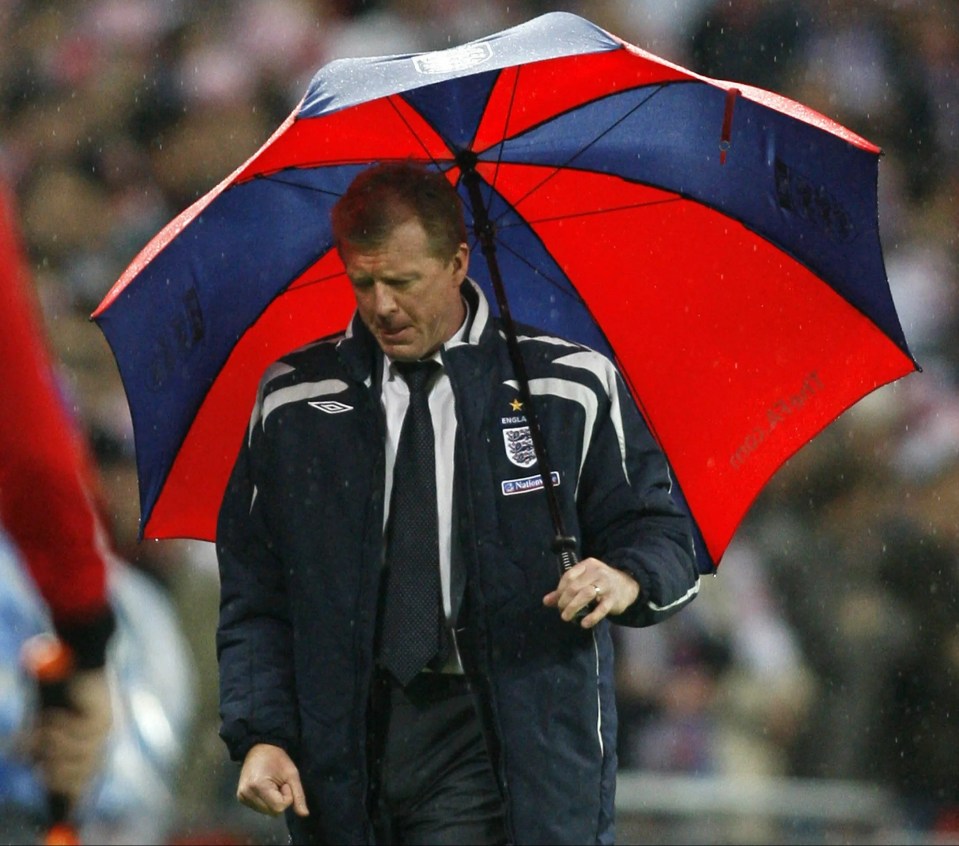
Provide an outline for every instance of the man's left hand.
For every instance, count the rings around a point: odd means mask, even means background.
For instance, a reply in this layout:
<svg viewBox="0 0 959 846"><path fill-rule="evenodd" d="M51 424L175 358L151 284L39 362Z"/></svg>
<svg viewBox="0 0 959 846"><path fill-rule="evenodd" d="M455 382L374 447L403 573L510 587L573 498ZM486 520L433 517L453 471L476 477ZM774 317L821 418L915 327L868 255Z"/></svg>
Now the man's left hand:
<svg viewBox="0 0 959 846"><path fill-rule="evenodd" d="M543 600L544 605L558 608L564 621L572 621L579 611L595 601L596 605L579 623L584 628L591 628L607 616L621 614L636 601L640 592L639 584L628 574L594 558L588 558L579 562L564 573L555 590L547 594Z"/></svg>

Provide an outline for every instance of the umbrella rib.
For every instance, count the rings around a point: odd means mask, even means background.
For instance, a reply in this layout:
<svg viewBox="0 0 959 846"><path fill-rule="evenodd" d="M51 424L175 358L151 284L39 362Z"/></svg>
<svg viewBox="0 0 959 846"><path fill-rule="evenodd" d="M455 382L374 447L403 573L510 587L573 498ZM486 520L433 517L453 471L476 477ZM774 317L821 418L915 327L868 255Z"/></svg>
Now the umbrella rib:
<svg viewBox="0 0 959 846"><path fill-rule="evenodd" d="M286 288L284 292L286 294L294 293L306 288L334 279L338 278L344 275L343 271L340 271L303 282L291 288Z"/></svg>
<svg viewBox="0 0 959 846"><path fill-rule="evenodd" d="M254 178L266 181L271 181L275 183L288 185L288 186L323 194L338 198L342 194L324 188L301 184L291 180L280 178L274 174L269 175L259 175ZM309 164L294 168L305 170L309 168Z"/></svg>
<svg viewBox="0 0 959 846"><path fill-rule="evenodd" d="M560 293L567 297L571 297L572 295L566 286L563 285L561 281L546 273L539 267L535 265L525 256L518 252L509 245L500 241L498 244L499 247L509 252L538 275L548 282Z"/></svg>
<svg viewBox="0 0 959 846"><path fill-rule="evenodd" d="M505 118L499 144L499 148L492 178L489 183L489 192L487 198L487 209L491 206L493 194L502 160L505 144L507 137L507 133L511 118L518 88L518 81L521 70L521 66L516 66L515 71L514 81L510 97L509 106Z"/></svg>
<svg viewBox="0 0 959 846"><path fill-rule="evenodd" d="M407 128L410 134L420 146L431 162L439 169L441 169L440 162L434 158L425 142L415 130L402 112L396 104L395 99L396 95L390 95L386 100L394 110L401 121Z"/></svg>
<svg viewBox="0 0 959 846"><path fill-rule="evenodd" d="M521 203L527 199L562 170L568 168L573 161L593 146L639 109L647 104L650 100L664 89L665 85L659 85L639 102L618 118L589 142L574 153L564 162L554 166L551 172L547 175L512 204L514 209L518 208Z"/></svg>
<svg viewBox="0 0 959 846"><path fill-rule="evenodd" d="M577 212L566 213L559 215L534 219L522 218L514 223L504 223L498 228L507 229L519 226L537 224L610 213L679 202L684 202L684 197L677 196L671 198L618 206L614 206Z"/></svg>

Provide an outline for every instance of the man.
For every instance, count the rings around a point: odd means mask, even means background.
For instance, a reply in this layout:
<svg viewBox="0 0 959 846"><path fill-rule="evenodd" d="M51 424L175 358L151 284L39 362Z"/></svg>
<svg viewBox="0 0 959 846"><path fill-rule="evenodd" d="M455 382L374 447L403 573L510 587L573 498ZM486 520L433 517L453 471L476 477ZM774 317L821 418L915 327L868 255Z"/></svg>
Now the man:
<svg viewBox="0 0 959 846"><path fill-rule="evenodd" d="M577 345L527 331L521 343L565 525L576 532L583 560L560 577L551 544L554 533L528 440L528 421L500 329L479 289L467 277L469 252L459 199L445 177L404 163L379 165L359 175L333 210L334 237L356 297L357 311L345 335L306 347L282 359L265 373L250 425L221 508L217 539L222 585L220 631L222 735L241 767L239 801L267 814L286 813L294 841L436 843L612 842L616 721L612 685L612 647L607 617L629 625L650 625L673 613L696 596L698 579L687 521L670 499L667 466L608 359ZM410 463L406 421L412 429L430 428L428 459ZM412 540L425 516L407 517L419 499L428 502L432 541ZM413 580L420 593L403 593L409 570L431 544L432 563ZM428 601L397 626L396 617L425 595ZM411 497L405 489L429 465ZM439 636L430 617L431 608L439 608Z"/></svg>

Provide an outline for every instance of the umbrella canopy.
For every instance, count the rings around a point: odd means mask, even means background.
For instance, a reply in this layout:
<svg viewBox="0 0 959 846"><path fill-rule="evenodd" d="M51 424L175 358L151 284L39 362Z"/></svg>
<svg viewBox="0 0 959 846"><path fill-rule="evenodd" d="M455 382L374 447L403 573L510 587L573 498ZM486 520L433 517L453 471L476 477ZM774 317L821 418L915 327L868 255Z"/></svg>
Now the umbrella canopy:
<svg viewBox="0 0 959 846"><path fill-rule="evenodd" d="M219 505L264 368L289 350L344 328L355 304L330 234L329 210L356 174L377 160L412 159L443 171L464 197L468 224L488 220L513 318L603 351L616 361L645 419L670 461L680 496L696 524L703 571L712 571L752 501L779 466L839 414L872 390L915 369L896 313L884 271L877 221L878 147L814 111L767 91L703 77L642 51L573 14L552 13L480 40L434 53L334 61L318 71L300 105L253 157L161 231L134 260L94 314L117 359L133 417L141 500L142 535L212 539ZM491 293L491 274L485 253L475 250L470 274Z"/></svg>

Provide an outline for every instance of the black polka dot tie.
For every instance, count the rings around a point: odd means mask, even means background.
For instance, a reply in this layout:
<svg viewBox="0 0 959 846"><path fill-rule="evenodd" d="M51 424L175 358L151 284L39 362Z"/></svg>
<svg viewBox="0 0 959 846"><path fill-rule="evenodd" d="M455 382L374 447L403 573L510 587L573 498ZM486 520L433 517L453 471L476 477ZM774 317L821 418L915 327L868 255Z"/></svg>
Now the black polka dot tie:
<svg viewBox="0 0 959 846"><path fill-rule="evenodd" d="M409 386L410 400L401 431L394 468L389 520L387 532L385 589L379 660L401 685L406 685L440 652L443 641L443 616L440 578L434 435L428 401L429 387L440 366L436 361L398 362L394 365Z"/></svg>

